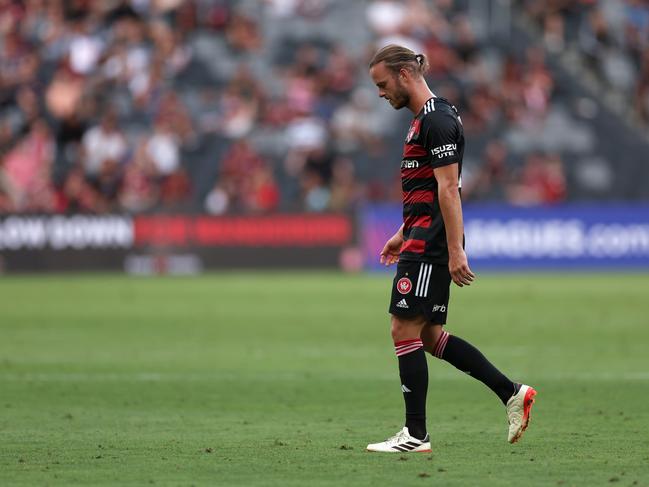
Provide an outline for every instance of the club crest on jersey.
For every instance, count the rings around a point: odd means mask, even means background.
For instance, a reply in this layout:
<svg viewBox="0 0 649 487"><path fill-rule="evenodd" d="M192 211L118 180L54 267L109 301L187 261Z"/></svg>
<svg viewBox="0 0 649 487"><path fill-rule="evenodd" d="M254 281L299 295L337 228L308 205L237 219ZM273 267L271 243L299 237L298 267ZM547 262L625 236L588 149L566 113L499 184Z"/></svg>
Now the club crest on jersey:
<svg viewBox="0 0 649 487"><path fill-rule="evenodd" d="M411 141L413 139L418 136L420 129L421 123L421 119L417 119L412 122L412 123L407 134L405 142L407 143Z"/></svg>
<svg viewBox="0 0 649 487"><path fill-rule="evenodd" d="M397 283L397 290L402 294L407 294L411 291L412 287L412 283L409 278L405 277L402 277Z"/></svg>

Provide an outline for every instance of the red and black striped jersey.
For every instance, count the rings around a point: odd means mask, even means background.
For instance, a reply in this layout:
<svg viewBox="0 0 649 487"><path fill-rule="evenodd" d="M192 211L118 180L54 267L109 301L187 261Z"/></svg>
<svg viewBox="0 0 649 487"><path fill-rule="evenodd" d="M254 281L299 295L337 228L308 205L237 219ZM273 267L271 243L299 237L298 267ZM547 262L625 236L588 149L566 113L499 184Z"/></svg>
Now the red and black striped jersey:
<svg viewBox="0 0 649 487"><path fill-rule="evenodd" d="M445 228L438 200L438 188L433 169L447 165L456 164L461 188L461 173L464 148L464 137L462 123L455 107L443 98L433 97L427 101L419 113L414 117L406 138L401 166L401 175L403 196L404 242L401 251L400 259L435 263L448 263L448 252Z"/></svg>

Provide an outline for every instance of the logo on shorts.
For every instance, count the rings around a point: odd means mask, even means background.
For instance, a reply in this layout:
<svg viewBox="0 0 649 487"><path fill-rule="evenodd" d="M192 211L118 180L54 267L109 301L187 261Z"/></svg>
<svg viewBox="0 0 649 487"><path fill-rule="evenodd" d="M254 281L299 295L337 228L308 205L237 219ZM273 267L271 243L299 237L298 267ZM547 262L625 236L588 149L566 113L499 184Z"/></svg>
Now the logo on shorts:
<svg viewBox="0 0 649 487"><path fill-rule="evenodd" d="M396 307L408 309L409 307L405 299L406 298L404 298L396 304Z"/></svg>
<svg viewBox="0 0 649 487"><path fill-rule="evenodd" d="M443 313L446 312L446 306L444 305L434 305L432 311L433 312L439 312Z"/></svg>
<svg viewBox="0 0 649 487"><path fill-rule="evenodd" d="M402 277L397 283L397 290L402 294L407 294L411 291L412 287L412 283L409 278L405 277Z"/></svg>

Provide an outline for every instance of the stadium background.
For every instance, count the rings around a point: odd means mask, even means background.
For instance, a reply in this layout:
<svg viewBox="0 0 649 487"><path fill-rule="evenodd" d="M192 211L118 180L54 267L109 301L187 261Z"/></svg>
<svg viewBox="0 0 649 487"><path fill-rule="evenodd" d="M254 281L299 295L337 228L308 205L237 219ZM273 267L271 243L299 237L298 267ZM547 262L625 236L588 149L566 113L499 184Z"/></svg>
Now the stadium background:
<svg viewBox="0 0 649 487"><path fill-rule="evenodd" d="M388 208L399 206L401 195L396 167L410 113L394 111L378 97L367 74L367 61L376 47L395 41L427 54L432 62L429 81L437 94L453 101L461 111L468 141L463 180L469 248L495 234L514 235L512 249L497 239L474 253L476 266L541 261L541 265L646 266L649 260L648 212L649 55L647 51L647 6L642 2L557 1L541 6L537 2L481 1L398 2L286 1L137 1L3 2L0 143L0 245L4 270L126 269L136 273L195 272L205 268L272 266L341 266L351 269L374 265L377 246L399 220ZM278 220L276 215L301 214L303 218ZM545 212L515 210L540 206L548 208ZM268 247L275 247L275 259L267 259Z"/></svg>
<svg viewBox="0 0 649 487"><path fill-rule="evenodd" d="M1 415L0 482L4 485L306 485L358 485L435 480L447 485L519 485L521 475L532 485L649 485L646 468L648 376L646 354L649 278L649 5L644 0L238 0L0 0L0 399ZM501 444L501 423L486 392L467 379L431 363L431 407L445 418L433 425L435 456L410 461L362 456L364 444L392 433L400 405L385 316L389 279L376 263L378 250L399 225L401 193L397 166L411 113L394 110L378 97L366 70L374 49L393 41L429 55L431 88L458 106L467 135L462 188L469 260L481 277L471 289L453 293L451 318L458 333L474 341L506 370L533 383L539 391L538 429L517 450ZM577 390L584 403L569 402Z"/></svg>

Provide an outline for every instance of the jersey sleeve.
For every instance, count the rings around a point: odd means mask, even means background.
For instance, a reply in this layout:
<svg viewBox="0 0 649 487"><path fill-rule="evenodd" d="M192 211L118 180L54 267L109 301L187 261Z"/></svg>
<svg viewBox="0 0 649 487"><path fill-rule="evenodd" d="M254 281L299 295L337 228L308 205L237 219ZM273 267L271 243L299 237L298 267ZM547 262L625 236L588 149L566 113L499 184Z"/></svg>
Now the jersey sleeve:
<svg viewBox="0 0 649 487"><path fill-rule="evenodd" d="M461 127L456 117L448 113L440 112L433 112L424 117L422 125L422 131L424 134L424 142L426 150L431 154L431 164L433 168L440 167L460 162L459 143L461 136Z"/></svg>

